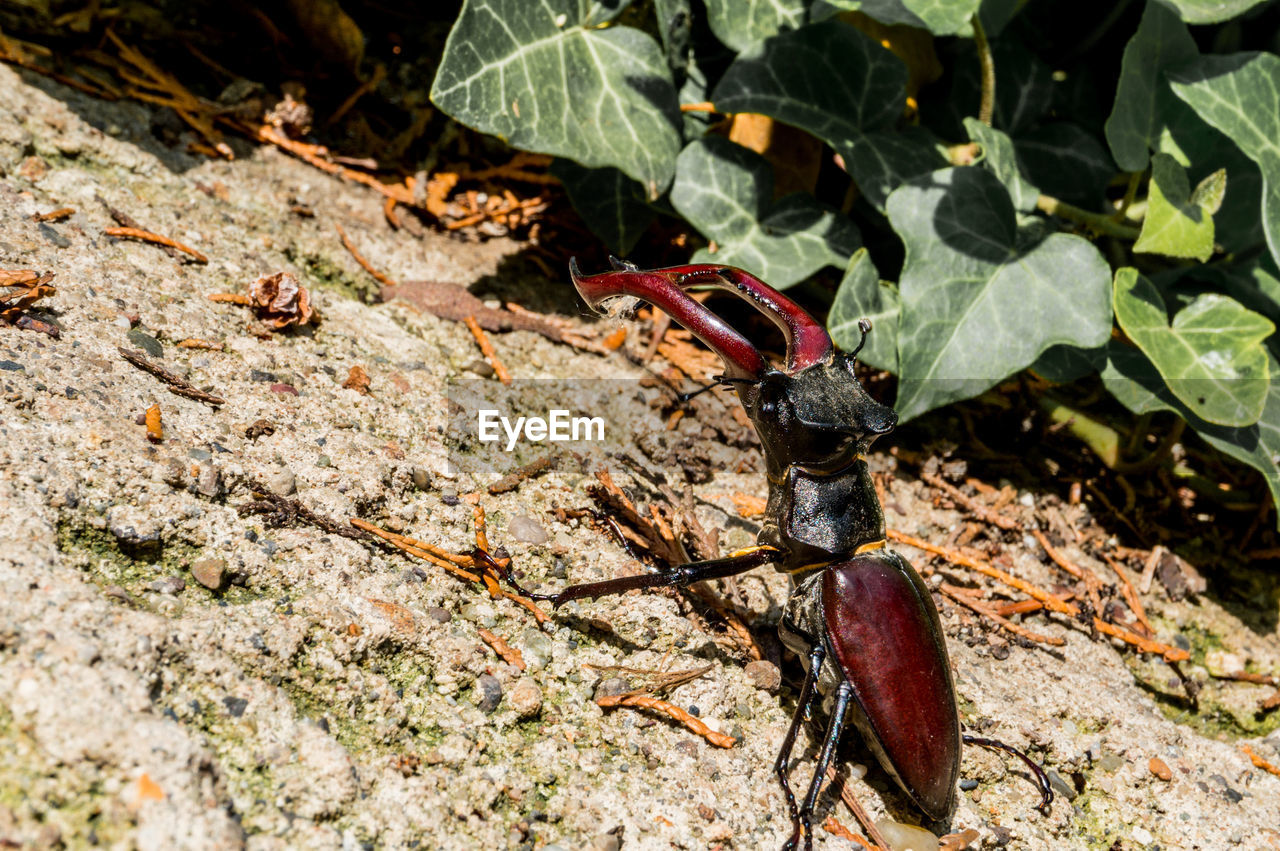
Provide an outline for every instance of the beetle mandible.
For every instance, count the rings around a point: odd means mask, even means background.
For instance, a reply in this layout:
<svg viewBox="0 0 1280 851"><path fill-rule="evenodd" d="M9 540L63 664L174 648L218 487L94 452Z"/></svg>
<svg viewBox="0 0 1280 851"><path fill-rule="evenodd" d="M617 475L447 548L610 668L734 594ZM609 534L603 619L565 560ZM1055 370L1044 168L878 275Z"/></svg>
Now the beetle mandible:
<svg viewBox="0 0 1280 851"><path fill-rule="evenodd" d="M769 563L793 577L793 591L778 629L784 645L800 656L806 670L795 710L774 767L788 804L793 830L784 848L811 847L813 808L845 727L852 722L882 766L924 814L935 821L947 818L954 806L962 743L956 697L940 620L929 590L907 560L887 547L884 517L865 458L872 441L896 427L896 412L871 398L855 376L854 365L871 323L861 321L862 341L852 353L839 352L823 327L792 300L741 269L715 264L686 265L647 271L611 257L613 271L584 277L571 259L570 272L580 295L594 309L617 297L639 298L660 308L718 354L726 369L720 381L733 385L760 438L769 486L768 505L756 545L718 559L689 563L666 571L569 586L556 594L529 595L556 604L639 589L676 586L734 575ZM742 334L686 293L691 286L720 288L741 296L781 328L787 345L785 368L776 370ZM799 805L788 781L787 767L800 726L820 699L829 717L811 784ZM977 744L1007 748L993 741L964 738Z"/></svg>

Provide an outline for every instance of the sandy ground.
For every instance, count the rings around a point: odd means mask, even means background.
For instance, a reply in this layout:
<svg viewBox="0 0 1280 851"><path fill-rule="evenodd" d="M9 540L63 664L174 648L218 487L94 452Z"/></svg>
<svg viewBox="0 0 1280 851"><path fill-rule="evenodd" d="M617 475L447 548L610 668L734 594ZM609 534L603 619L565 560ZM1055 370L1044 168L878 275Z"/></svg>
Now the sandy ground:
<svg viewBox="0 0 1280 851"><path fill-rule="evenodd" d="M687 616L676 598L654 594L574 604L540 629L525 609L405 556L304 525L279 528L236 509L251 497L236 481L246 475L330 518L358 516L458 551L471 547L471 506L456 497L486 488L497 474L449 453L445 382L483 374L469 332L398 302L366 304L374 285L336 241L332 224L341 222L375 265L397 279L454 282L485 298L524 292L568 306L567 282L543 279L530 264L507 261L520 246L391 231L369 190L339 183L275 151L238 144L235 162L205 160L160 146L150 128L171 119L134 103L101 103L0 65L0 268L54 270L58 293L48 304L62 337L0 326L0 846L146 848L778 848L790 826L770 768L795 700L793 661L778 691ZM1036 792L1016 762L969 750L952 830L977 829L979 848L1280 848L1280 779L1252 767L1240 744L1280 763L1276 720L1253 714L1262 687L1209 681L1199 713L1188 712L1163 663L1137 657L1060 620L1030 619L1027 627L1066 639L1063 649L1023 648L948 605L943 613L965 725L1028 749L1052 770L1060 793L1048 817L1035 813ZM552 587L635 569L624 550L588 526L558 520L552 509L588 505L589 464L564 465L507 493L484 497L493 545L506 547L530 584ZM1144 598L1161 638L1191 648L1196 680L1217 669L1280 670L1275 579L1230 580L1209 574L1208 592L1172 602L1159 584ZM711 669L669 697L741 741L724 750L663 719L628 710L605 713L592 702L603 674L584 665ZM752 540L725 495L763 492L763 475L689 421L684 447L711 459L712 478L695 483L700 517L731 547ZM247 309L205 298L286 269L314 291L323 319L318 328L260 337ZM493 337L517 378L640 376L624 359L581 353L525 331ZM945 543L964 518L936 507L906 471L890 477L888 522L905 532ZM204 266L102 234L113 222L101 200L210 256ZM219 407L176 396L119 356L117 346L150 349L152 360L226 399ZM745 607L764 622L776 618L787 581L766 568L739 581ZM877 767L851 787L875 816L911 820L910 808ZM1006 539L1010 570L1040 584L1059 582L1033 540ZM1050 507L1074 525L1088 518L1050 495L1023 493L1018 509L1028 521ZM151 444L136 416L156 402L164 414L164 442ZM521 652L524 671L498 657L478 634L485 628ZM811 774L812 738L804 738L794 776L799 786ZM341 386L354 365L370 374L369 396ZM36 224L30 216L68 205L78 212L59 224ZM662 420L639 415L634 425L661 443ZM177 348L191 336L224 344L222 352ZM851 814L824 794L820 810L852 824ZM853 847L820 830L818 848ZM274 424L271 435L245 436L258 419ZM619 483L644 491L644 483L618 469ZM314 219L289 213L297 203L311 206ZM855 746L844 766L869 759Z"/></svg>

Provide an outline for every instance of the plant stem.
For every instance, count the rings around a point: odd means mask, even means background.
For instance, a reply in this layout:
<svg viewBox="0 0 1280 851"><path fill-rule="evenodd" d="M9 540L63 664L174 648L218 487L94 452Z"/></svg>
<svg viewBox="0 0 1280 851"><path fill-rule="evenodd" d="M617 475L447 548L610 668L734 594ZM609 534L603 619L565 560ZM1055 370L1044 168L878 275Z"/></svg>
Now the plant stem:
<svg viewBox="0 0 1280 851"><path fill-rule="evenodd" d="M981 98L978 119L987 126L991 126L994 111L995 99L995 71L993 58L987 38L978 15L974 14L972 18L975 45L978 53L981 72Z"/></svg>
<svg viewBox="0 0 1280 851"><path fill-rule="evenodd" d="M1041 194L1037 201L1037 208L1043 212L1078 222L1085 225L1099 233L1135 241L1141 234L1138 229L1115 222L1111 217L1103 214L1090 212L1047 195Z"/></svg>
<svg viewBox="0 0 1280 851"><path fill-rule="evenodd" d="M1117 221L1123 221L1126 214L1135 200L1138 187L1144 172L1133 172L1129 176L1126 192L1120 207L1119 207L1114 216Z"/></svg>

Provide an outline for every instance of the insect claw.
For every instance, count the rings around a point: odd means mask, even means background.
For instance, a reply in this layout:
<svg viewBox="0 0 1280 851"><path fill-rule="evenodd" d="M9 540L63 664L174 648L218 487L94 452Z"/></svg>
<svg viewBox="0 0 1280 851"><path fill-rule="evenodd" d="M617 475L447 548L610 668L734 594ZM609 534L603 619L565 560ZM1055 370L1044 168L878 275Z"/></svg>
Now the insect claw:
<svg viewBox="0 0 1280 851"><path fill-rule="evenodd" d="M635 264L610 255L609 260L611 267L616 271L625 271L634 272L639 271L639 267Z"/></svg>

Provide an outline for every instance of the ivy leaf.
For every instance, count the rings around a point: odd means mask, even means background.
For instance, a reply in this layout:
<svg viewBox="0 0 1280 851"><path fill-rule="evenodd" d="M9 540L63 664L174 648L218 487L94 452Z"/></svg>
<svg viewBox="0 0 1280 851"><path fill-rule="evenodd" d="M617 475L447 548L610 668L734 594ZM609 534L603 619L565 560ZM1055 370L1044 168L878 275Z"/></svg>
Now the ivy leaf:
<svg viewBox="0 0 1280 851"><path fill-rule="evenodd" d="M1214 253L1214 227L1213 214L1221 206L1226 186L1225 170L1220 170L1211 175L1192 192L1184 169L1168 154L1158 153L1151 158L1152 170L1147 210L1139 237L1133 247L1134 252L1160 254L1171 257L1194 258L1203 263Z"/></svg>
<svg viewBox="0 0 1280 851"><path fill-rule="evenodd" d="M772 203L773 167L761 156L722 137L712 136L693 142L680 154L670 197L673 207L709 239L719 244L716 253L705 249L696 253L692 262L713 262L742 267L780 289L793 285L827 265L843 267L862 241L854 223L838 212L819 203L810 195L797 193Z"/></svg>
<svg viewBox="0 0 1280 851"><path fill-rule="evenodd" d="M821 14L821 7L826 6L849 11L859 11L884 24L900 24L925 29L938 36L962 34L969 31L971 18L982 4L982 0L820 0L815 5L815 18Z"/></svg>
<svg viewBox="0 0 1280 851"><path fill-rule="evenodd" d="M724 74L712 97L718 109L728 112L760 113L804 130L831 145L841 156L860 188L874 205L882 205L890 190L905 181L946 164L934 139L922 128L900 133L890 129L905 108L907 71L901 60L852 26L836 19L775 36L743 52Z"/></svg>
<svg viewBox="0 0 1280 851"><path fill-rule="evenodd" d="M1238 16L1260 4L1267 2L1267 0L1163 0L1176 8L1182 20L1190 24L1205 24L1222 22Z"/></svg>
<svg viewBox="0 0 1280 851"><path fill-rule="evenodd" d="M1100 372L1106 363L1105 348L1082 349L1074 346L1058 345L1047 349L1028 369L1048 381L1057 384L1066 384L1092 374Z"/></svg>
<svg viewBox="0 0 1280 851"><path fill-rule="evenodd" d="M721 42L737 52L741 52L760 41L784 31L797 29L805 23L807 2L803 0L760 0L744 4L738 0L705 0L708 24L715 35Z"/></svg>
<svg viewBox="0 0 1280 851"><path fill-rule="evenodd" d="M1268 254L1247 262L1229 265L1217 264L1187 269L1187 276L1199 283L1207 283L1220 288L1248 309L1262 314L1274 322L1280 322L1280 276Z"/></svg>
<svg viewBox="0 0 1280 851"><path fill-rule="evenodd" d="M867 249L861 248L852 257L837 291L828 316L828 330L834 342L845 351L855 350L862 338L858 320L865 318L872 322L872 328L858 357L862 361L874 367L896 373L898 369L897 339L900 304L898 293L891 283L881 280Z"/></svg>
<svg viewBox="0 0 1280 851"><path fill-rule="evenodd" d="M1128 172L1145 171L1150 152L1165 129L1165 111L1161 108L1168 85L1163 76L1164 69L1194 60L1200 53L1186 26L1166 5L1153 0L1146 5L1139 27L1124 49L1120 76L1113 109L1105 124L1105 135L1113 157L1121 169Z"/></svg>
<svg viewBox="0 0 1280 851"><path fill-rule="evenodd" d="M467 126L498 136L515 148L570 158L588 167L615 167L645 186L649 198L656 198L671 181L680 143L680 114L671 78L660 46L648 35L628 26L589 28L584 4L570 0L467 0L448 38L430 98L440 109Z"/></svg>
<svg viewBox="0 0 1280 851"><path fill-rule="evenodd" d="M807 131L837 148L851 145L868 132L890 126L905 108L907 73L905 65L889 51L852 26L834 19L773 37L742 52L725 73L714 92L713 101L720 111L764 114Z"/></svg>
<svg viewBox="0 0 1280 851"><path fill-rule="evenodd" d="M1166 84L1161 93L1160 108L1166 125L1157 143L1156 151L1170 154L1187 169L1190 181L1199 181L1220 168L1226 171L1230 189L1223 201L1223 206L1215 215L1215 238L1227 253L1241 252L1266 243L1265 232L1259 211L1261 206L1263 179L1258 166L1229 138L1208 124Z"/></svg>
<svg viewBox="0 0 1280 851"><path fill-rule="evenodd" d="M1080 237L1058 233L1036 240L1035 229L1017 229L1015 211L1003 184L983 168L961 167L940 171L894 191L887 204L890 223L905 243L906 259L900 283L901 309L899 324L900 379L898 409L904 420L944 404L979 394L1008 375L1029 365L1051 346L1064 343L1090 349L1104 343L1111 331L1110 276L1105 260L1093 245Z"/></svg>
<svg viewBox="0 0 1280 851"><path fill-rule="evenodd" d="M1273 257L1280 259L1280 57L1266 53L1238 53L1229 55L1208 55L1168 73L1175 94L1187 103L1209 124L1229 137L1260 169L1263 181L1261 218L1266 239Z"/></svg>
<svg viewBox="0 0 1280 851"><path fill-rule="evenodd" d="M656 210L648 203L644 187L615 168L585 168L571 160L558 159L553 162L551 173L562 183L571 203L592 232L599 237L618 255L625 256L656 217Z"/></svg>
<svg viewBox="0 0 1280 851"><path fill-rule="evenodd" d="M1021 212L1028 212L1035 209L1039 195L1038 189L1022 177L1019 170L1014 146L1008 135L971 117L966 117L963 124L971 140L982 146L983 154L979 163L984 166L1004 184L1016 209Z"/></svg>
<svg viewBox="0 0 1280 851"><path fill-rule="evenodd" d="M922 127L908 127L900 131L883 131L867 134L848 154L845 165L865 198L877 209L882 211L890 193L899 186L949 165L943 145L930 131Z"/></svg>
<svg viewBox="0 0 1280 851"><path fill-rule="evenodd" d="M1208 443L1225 454L1259 471L1266 481L1275 505L1280 503L1280 382L1268 381L1262 414L1256 423L1247 427L1234 428L1213 424L1198 417L1177 399L1164 384L1156 367L1141 351L1114 340L1106 346L1108 360L1102 375L1103 384L1117 399L1134 413L1145 414L1164 410L1177 413ZM1267 350L1268 373L1280 376L1280 363L1272 352Z"/></svg>
<svg viewBox="0 0 1280 851"><path fill-rule="evenodd" d="M1115 315L1122 329L1155 366L1172 393L1198 417L1221 426L1243 427L1257 422L1264 408L1268 387L1268 355L1262 341L1276 330L1273 323L1228 297L1216 294L1202 294L1179 312L1170 325L1164 299L1154 285L1130 266L1116 272L1114 292Z"/></svg>
<svg viewBox="0 0 1280 851"><path fill-rule="evenodd" d="M1021 170L1031 182L1044 192L1088 209L1096 208L1106 185L1117 170L1107 151L1100 141L1077 125L1066 121L1042 125L1016 138L1014 144Z"/></svg>

